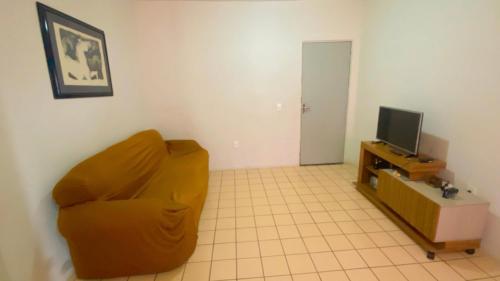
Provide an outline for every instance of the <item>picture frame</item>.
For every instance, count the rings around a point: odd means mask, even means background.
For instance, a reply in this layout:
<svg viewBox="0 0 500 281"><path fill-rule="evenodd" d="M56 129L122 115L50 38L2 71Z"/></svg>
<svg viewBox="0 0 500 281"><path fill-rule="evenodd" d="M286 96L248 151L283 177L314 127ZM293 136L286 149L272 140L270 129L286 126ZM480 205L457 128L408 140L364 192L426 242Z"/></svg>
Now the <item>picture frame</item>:
<svg viewBox="0 0 500 281"><path fill-rule="evenodd" d="M54 99L112 96L113 96L113 90L104 31L97 28L75 18L56 10L41 3L36 3L42 37L53 93Z"/></svg>

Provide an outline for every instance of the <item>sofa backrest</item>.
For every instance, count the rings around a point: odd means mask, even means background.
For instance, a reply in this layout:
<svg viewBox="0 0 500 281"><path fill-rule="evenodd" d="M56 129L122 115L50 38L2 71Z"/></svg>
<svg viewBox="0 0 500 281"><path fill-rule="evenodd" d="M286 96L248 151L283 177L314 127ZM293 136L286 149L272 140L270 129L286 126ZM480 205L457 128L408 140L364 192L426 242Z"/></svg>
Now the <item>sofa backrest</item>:
<svg viewBox="0 0 500 281"><path fill-rule="evenodd" d="M166 146L161 135L156 130L147 130L136 134L125 140L112 146L80 163L72 169L57 183L53 191L53 197L60 207L65 207L90 201L101 200L111 200L128 199L136 194L139 190L157 170L161 162L167 155Z"/></svg>

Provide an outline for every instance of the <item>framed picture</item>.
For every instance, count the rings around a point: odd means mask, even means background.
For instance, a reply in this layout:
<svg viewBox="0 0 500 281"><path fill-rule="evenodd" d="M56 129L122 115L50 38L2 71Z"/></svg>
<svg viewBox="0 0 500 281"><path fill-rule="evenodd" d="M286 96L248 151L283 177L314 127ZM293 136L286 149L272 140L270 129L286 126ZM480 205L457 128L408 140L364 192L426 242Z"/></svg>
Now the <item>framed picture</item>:
<svg viewBox="0 0 500 281"><path fill-rule="evenodd" d="M53 92L54 98L58 99L65 98L112 96L113 92L105 38L104 32L99 29L38 2L36 3L38 15Z"/></svg>

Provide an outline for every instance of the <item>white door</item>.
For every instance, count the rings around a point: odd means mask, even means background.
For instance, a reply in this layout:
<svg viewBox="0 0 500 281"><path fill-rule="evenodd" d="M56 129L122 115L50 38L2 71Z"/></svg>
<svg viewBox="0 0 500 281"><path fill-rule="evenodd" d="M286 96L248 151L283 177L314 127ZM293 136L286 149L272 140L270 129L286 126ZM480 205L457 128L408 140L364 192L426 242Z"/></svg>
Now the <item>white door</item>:
<svg viewBox="0 0 500 281"><path fill-rule="evenodd" d="M304 42L302 54L302 105L300 165L339 163L344 162L344 148L350 69L351 55L351 42Z"/></svg>

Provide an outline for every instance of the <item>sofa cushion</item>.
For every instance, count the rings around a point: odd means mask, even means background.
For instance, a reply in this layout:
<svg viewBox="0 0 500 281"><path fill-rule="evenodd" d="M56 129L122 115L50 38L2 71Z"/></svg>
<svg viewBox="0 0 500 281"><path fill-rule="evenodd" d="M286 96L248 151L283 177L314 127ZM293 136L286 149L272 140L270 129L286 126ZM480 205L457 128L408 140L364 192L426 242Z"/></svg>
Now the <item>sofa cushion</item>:
<svg viewBox="0 0 500 281"><path fill-rule="evenodd" d="M185 205L193 209L195 216L199 217L206 195L207 190L208 166L208 152L192 141L185 141L186 146L190 147L190 153L182 153L178 149L179 154L175 156L166 157L157 172L153 175L151 179L145 186L141 193L137 198L146 199L144 198L160 199L167 203L167 205L175 203ZM186 147L179 142L183 142L178 140L179 147ZM198 147L195 151L193 143Z"/></svg>
<svg viewBox="0 0 500 281"><path fill-rule="evenodd" d="M156 130L149 130L135 134L126 140L116 144L80 163L58 182L53 191L53 196L56 202L62 207L64 207L95 200L110 200L127 199L137 194L144 185L158 169L162 161L167 155L167 150L161 135Z"/></svg>

